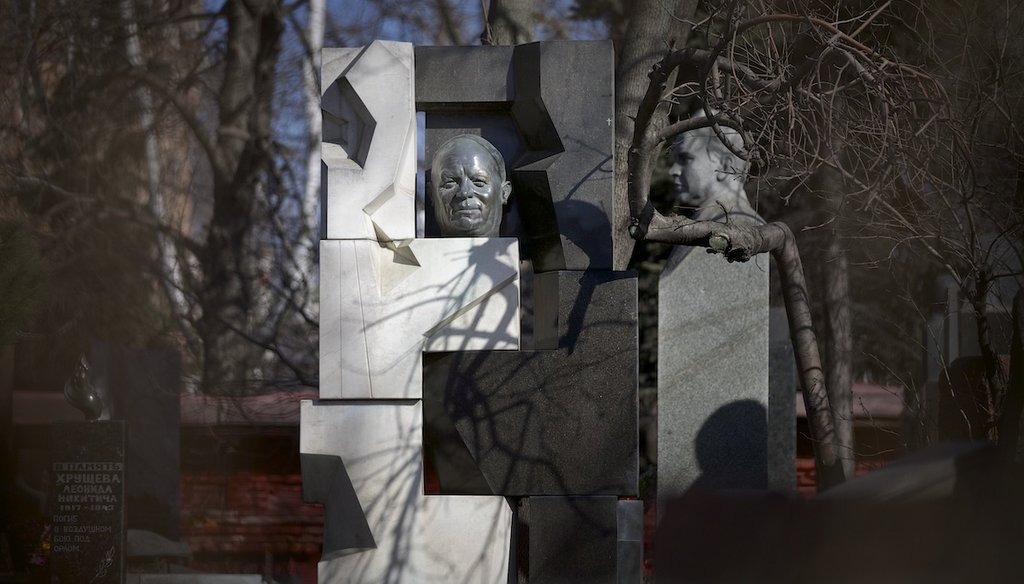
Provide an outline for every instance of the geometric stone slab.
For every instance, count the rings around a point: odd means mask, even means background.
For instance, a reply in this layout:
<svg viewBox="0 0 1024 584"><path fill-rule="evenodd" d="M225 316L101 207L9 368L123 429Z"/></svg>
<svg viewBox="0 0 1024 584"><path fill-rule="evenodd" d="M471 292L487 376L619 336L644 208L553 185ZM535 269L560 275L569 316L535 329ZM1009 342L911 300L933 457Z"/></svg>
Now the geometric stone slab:
<svg viewBox="0 0 1024 584"><path fill-rule="evenodd" d="M420 398L421 392L422 352L483 349L512 350L519 349L519 298L518 249L514 238L441 238L385 244L364 240L321 240L320 397L338 399Z"/></svg>
<svg viewBox="0 0 1024 584"><path fill-rule="evenodd" d="M50 480L50 497L52 533L52 546L51 568L54 581L64 584L83 583L111 584L124 582L125 544L124 466L125 456L125 425L123 421L94 421L75 423L55 423L52 428L52 450Z"/></svg>
<svg viewBox="0 0 1024 584"><path fill-rule="evenodd" d="M618 547L617 560L617 584L640 584L643 579L643 536L644 524L643 501L637 500L619 500L617 506L617 543Z"/></svg>
<svg viewBox="0 0 1024 584"><path fill-rule="evenodd" d="M611 496L589 497L550 497L541 496L524 499L519 506L518 521L520 525L518 547L529 550L527 558L520 555L518 570L520 574L528 574L528 584L550 584L576 582L616 584L618 547L618 499Z"/></svg>
<svg viewBox="0 0 1024 584"><path fill-rule="evenodd" d="M513 496L546 495L636 495L638 466L637 321L636 279L632 273L604 271L569 272L563 271L535 275L535 350L514 352L485 351L433 353L424 356L424 402L427 450L444 453L461 452L462 462L436 469L441 493L471 493ZM457 470L470 467L480 476L466 477Z"/></svg>
<svg viewBox="0 0 1024 584"><path fill-rule="evenodd" d="M691 248L675 248L662 274L659 287L658 372L658 501L683 495L689 488L722 489L768 489L769 401L768 340L769 267L767 255L746 263L726 263L719 257Z"/></svg>
<svg viewBox="0 0 1024 584"><path fill-rule="evenodd" d="M421 404L416 400L307 402L301 405L300 452L305 455L326 455L339 457L375 544L373 548L337 549L325 554L319 565L319 581L323 583L432 582L463 582L504 583L507 578L512 517L511 509L503 497L433 496L423 494ZM323 466L303 464L303 483L322 484L324 478L310 475ZM327 532L346 528L327 524ZM333 515L329 512L324 519L331 521Z"/></svg>
<svg viewBox="0 0 1024 584"><path fill-rule="evenodd" d="M413 106L413 52L411 44L387 41L375 41L363 48L324 48L322 54L322 95L323 127L321 156L327 172L326 192L321 194L321 203L326 209L326 234L328 239L371 239L383 241L415 238L416 122Z"/></svg>
<svg viewBox="0 0 1024 584"><path fill-rule="evenodd" d="M323 548L323 557L332 557L339 552L364 549L374 549L376 545L357 495L340 457L332 455L302 453L300 456L303 480L303 496L305 501L320 502L325 506L325 528Z"/></svg>
<svg viewBox="0 0 1024 584"><path fill-rule="evenodd" d="M514 47L416 47L416 108L426 114L426 158L430 161L442 142L461 133L477 134L494 143L507 162L515 203L524 227L521 236L536 271L611 269L613 245L629 245L625 235L612 234L612 214L621 211L613 208L612 154L614 141L613 112L614 56L609 41L532 42ZM428 220L427 235L434 233Z"/></svg>

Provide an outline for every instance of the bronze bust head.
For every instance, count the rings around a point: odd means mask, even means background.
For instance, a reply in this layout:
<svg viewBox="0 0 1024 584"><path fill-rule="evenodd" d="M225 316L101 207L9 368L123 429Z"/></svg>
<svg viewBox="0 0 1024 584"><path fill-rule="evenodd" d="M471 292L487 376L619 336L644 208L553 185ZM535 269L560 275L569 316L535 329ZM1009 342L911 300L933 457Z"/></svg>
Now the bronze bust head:
<svg viewBox="0 0 1024 584"><path fill-rule="evenodd" d="M507 181L504 161L500 153L490 142L476 135L463 134L454 137L442 144L432 160L430 197L433 203L435 218L443 236L450 237L498 237L503 212L502 208L507 202L511 193L511 184Z"/></svg>

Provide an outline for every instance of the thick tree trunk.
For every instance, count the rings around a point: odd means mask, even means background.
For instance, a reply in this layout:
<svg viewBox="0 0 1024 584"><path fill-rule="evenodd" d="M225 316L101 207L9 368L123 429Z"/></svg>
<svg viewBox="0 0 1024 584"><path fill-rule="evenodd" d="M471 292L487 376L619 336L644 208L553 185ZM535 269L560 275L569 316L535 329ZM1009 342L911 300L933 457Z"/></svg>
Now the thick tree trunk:
<svg viewBox="0 0 1024 584"><path fill-rule="evenodd" d="M784 233L783 242L773 245L772 255L777 262L790 330L791 339L797 364L809 426L815 445L814 449L819 492L842 483L848 475L844 469L828 386L822 371L820 354L811 316L811 309L801 260L794 236L785 224L770 224L770 226L778 225Z"/></svg>
<svg viewBox="0 0 1024 584"><path fill-rule="evenodd" d="M216 159L212 161L214 180L214 208L201 261L206 279L200 297L203 313L200 328L204 346L203 388L206 393L234 393L244 390L250 372L257 364L258 352L245 340L253 326L251 309L255 306L256 283L252 229L259 190L271 165L272 111L275 66L279 52L282 27L280 7L272 0L231 1L225 8L228 23L227 50L218 102L220 116L216 147Z"/></svg>
<svg viewBox="0 0 1024 584"><path fill-rule="evenodd" d="M832 230L829 234L823 269L823 287L826 317L826 385L832 410L839 454L845 475L852 478L855 469L853 416L852 407L852 336L850 316L850 296L848 264L838 231Z"/></svg>
<svg viewBox="0 0 1024 584"><path fill-rule="evenodd" d="M534 0L491 0L487 13L484 43L491 45L515 45L533 41L534 9Z"/></svg>
<svg viewBox="0 0 1024 584"><path fill-rule="evenodd" d="M651 0L637 2L632 11L616 70L615 136L613 233L626 234L631 220L628 187L629 175L628 154L634 135L634 121L650 82L649 74L656 63L662 59L671 46L683 47L691 26L683 21L691 21L698 3L694 0L687 0L674 4ZM618 238L612 264L617 271L626 269L633 251L634 243L626 238ZM667 124L668 105L660 104L650 123L656 131Z"/></svg>

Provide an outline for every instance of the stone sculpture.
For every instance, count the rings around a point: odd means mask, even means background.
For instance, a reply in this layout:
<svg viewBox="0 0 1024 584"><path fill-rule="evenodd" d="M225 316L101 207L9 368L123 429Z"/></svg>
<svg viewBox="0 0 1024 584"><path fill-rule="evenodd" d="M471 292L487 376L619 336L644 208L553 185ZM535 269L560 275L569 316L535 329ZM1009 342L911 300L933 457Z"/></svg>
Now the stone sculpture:
<svg viewBox="0 0 1024 584"><path fill-rule="evenodd" d="M476 135L462 134L447 140L435 154L431 167L432 185L430 192L434 206L435 218L443 235L447 237L498 237L502 214L502 208L508 201L511 191L511 183L507 181L504 161L500 153L491 143Z"/></svg>
<svg viewBox="0 0 1024 584"><path fill-rule="evenodd" d="M626 232L611 229L615 219L629 210L616 205L613 190L613 115L614 54L611 41L535 42L516 46L462 47L416 46L416 109L425 115L425 157L431 162L443 143L459 134L478 134L496 146L503 155L515 194L515 208L520 219L519 237L535 271L613 269L613 257L629 256L634 244ZM426 229L431 236L433 225L428 221Z"/></svg>
<svg viewBox="0 0 1024 584"><path fill-rule="evenodd" d="M692 210L695 219L705 220L740 219L744 221L759 223L763 222L749 203L743 187L749 164L738 156L724 144L711 127L704 127L684 133L674 145L675 160L669 171L677 206ZM743 143L739 133L730 128L722 127L722 134L735 150L743 149ZM702 111L693 116L697 119L706 117Z"/></svg>
<svg viewBox="0 0 1024 584"><path fill-rule="evenodd" d="M658 339L658 492L660 512L666 510L672 500L694 489L788 489L794 484L793 459L795 440L792 423L793 389L769 384L769 262L766 254L746 263L726 263L720 257L694 252L695 248L679 247L674 249L660 276ZM669 171L674 183L677 204L692 211L694 219L753 224L764 223L747 200L743 181L750 166L724 143L710 126L685 133L675 146L676 161ZM737 131L722 127L723 136L736 151L744 146ZM728 368L713 356L729 353Z"/></svg>
<svg viewBox="0 0 1024 584"><path fill-rule="evenodd" d="M323 50L323 160L327 238L320 241L320 399L303 403L301 417L302 467L305 499L325 503L324 555L318 569L318 582L504 582L509 571L513 510L503 497L429 496L425 494L422 439L422 357L425 352L519 348L519 257L516 239L495 237L509 189L501 156L482 144L460 139L440 162L436 176L448 176L461 187L452 191L454 235L482 235L486 237L416 238L414 195L416 180L416 126L413 111L414 49L410 44L376 41L363 48Z"/></svg>
<svg viewBox="0 0 1024 584"><path fill-rule="evenodd" d="M416 116L413 108L414 74L410 45L389 41L375 41L366 47L338 49L324 48L322 58L322 107L323 115L322 168L326 188L322 195L322 214L328 239L361 239L381 241L396 241L415 238Z"/></svg>
<svg viewBox="0 0 1024 584"><path fill-rule="evenodd" d="M613 54L610 42L536 43L514 47L418 47L377 41L364 49L324 50L324 150L327 235L321 242L320 399L302 404L301 441L305 497L325 504L324 556L319 568L319 582L482 582L531 581L640 582L642 503L618 497L637 497L636 275L612 270L616 242L611 227L616 211L612 189ZM424 113L426 159L431 163L427 194L435 220L416 238L408 186L416 183L409 145L417 143L407 100L413 74L416 108ZM534 272L532 344L520 350L519 245L528 251ZM514 183L517 196L516 215L505 228L523 238L497 238Z"/></svg>
<svg viewBox="0 0 1024 584"><path fill-rule="evenodd" d="M64 384L64 394L66 401L79 410L85 415L86 419L90 421L99 419L103 409L103 404L96 391L89 380L89 365L86 357L82 355L76 365L71 377Z"/></svg>

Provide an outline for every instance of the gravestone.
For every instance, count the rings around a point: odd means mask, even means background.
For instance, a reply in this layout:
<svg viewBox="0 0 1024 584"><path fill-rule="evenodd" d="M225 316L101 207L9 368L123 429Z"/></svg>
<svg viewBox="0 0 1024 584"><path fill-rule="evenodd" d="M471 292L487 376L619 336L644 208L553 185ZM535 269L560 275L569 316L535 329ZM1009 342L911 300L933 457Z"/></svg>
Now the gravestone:
<svg viewBox="0 0 1024 584"><path fill-rule="evenodd" d="M665 510L667 502L692 490L792 488L795 463L795 441L790 445L788 435L796 419L792 397L772 394L769 376L769 255L760 255L745 263L727 263L723 258L698 249L681 247L674 249L662 273L659 285L658 364L658 509ZM733 155L709 127L686 133L676 147L678 158L670 173L675 180L677 202L693 208L697 219L748 224L764 223L748 203L742 180L748 165ZM740 146L740 138L735 131L725 129L722 136ZM775 421L781 415L782 426Z"/></svg>
<svg viewBox="0 0 1024 584"><path fill-rule="evenodd" d="M747 263L727 264L724 259L693 248L675 248L662 273L659 289L658 497L661 501L680 496L692 487L768 489L769 407L768 360L768 294L769 276L766 256L759 256Z"/></svg>
<svg viewBox="0 0 1024 584"><path fill-rule="evenodd" d="M518 352L478 351L432 353L424 356L424 408L427 449L433 455L440 493L498 494L521 497L520 509L528 509L534 499L588 501L605 494L604 503L554 507L566 512L519 515L520 544L518 556L520 581L559 581L572 574L614 579L619 571L623 582L639 581L639 538L616 540L617 497L637 495L637 298L635 274L612 271L615 247L633 245L612 228L614 217L629 210L614 207L612 185L614 59L609 42L544 42L510 47L455 48L417 47L417 108L425 113L427 160L445 142L460 134L476 134L492 142L507 161L520 232L505 230L502 234L517 235L535 272L532 289L533 322L521 328L532 332L532 347ZM608 527L578 538L580 521L591 527L598 524ZM543 559L562 557L558 568ZM428 190L437 177L427 176ZM428 222L427 235L436 233Z"/></svg>
<svg viewBox="0 0 1024 584"><path fill-rule="evenodd" d="M536 43L514 47L424 47L376 42L359 49L325 49L323 75L326 240L321 242L321 399L302 403L301 443L304 496L325 505L325 549L319 569L320 582L508 582L513 552L521 559L519 573L530 582L559 581L586 573L601 581L640 582L642 504L618 499L637 495L637 300L635 275L611 271L615 237L612 189L613 54L610 42ZM426 119L425 154L433 170L426 179L431 212L450 213L427 223L427 238L416 238L409 186L416 183L412 97ZM515 220L501 229L462 229L488 213L504 180L511 182ZM532 326L520 324L520 247L535 270ZM545 496L519 518L520 549L513 547L511 496ZM427 491L426 463L437 469L440 488ZM523 327L533 332L532 350L519 350ZM485 177L467 182L482 167Z"/></svg>
<svg viewBox="0 0 1024 584"><path fill-rule="evenodd" d="M432 497L423 492L421 359L424 351L470 348L516 350L519 346L518 247L513 239L468 237L445 239L415 239L416 132L413 111L413 50L410 44L377 41L359 49L324 49L322 74L324 114L323 153L327 239L321 241L320 400L302 403L300 443L305 500L325 504L325 546L317 574L320 582L358 582L503 581L508 571L513 510L503 497Z"/></svg>
<svg viewBox="0 0 1024 584"><path fill-rule="evenodd" d="M82 583L111 584L124 582L125 542L125 427L122 421L93 421L77 423L56 423L52 428L50 502L52 532L51 575L60 584L77 584Z"/></svg>

